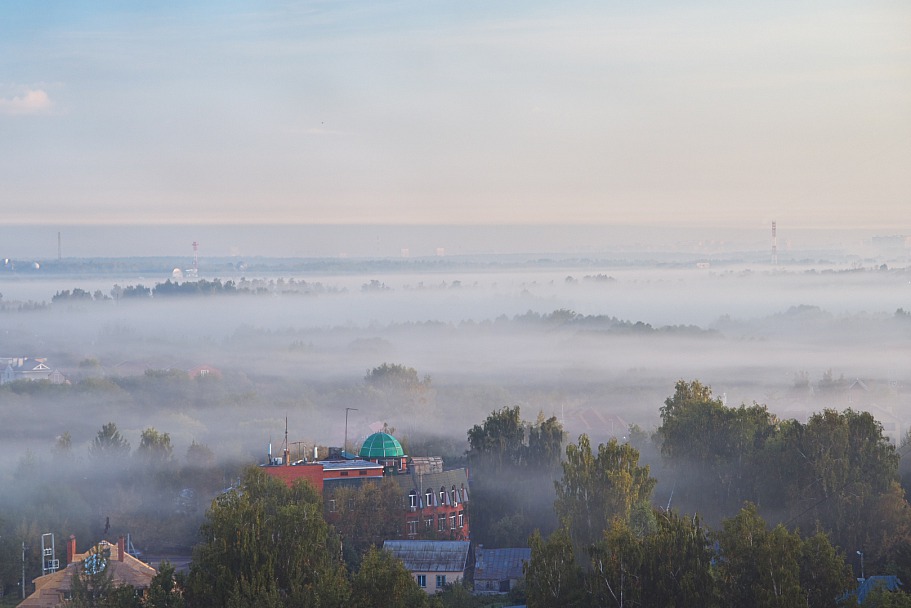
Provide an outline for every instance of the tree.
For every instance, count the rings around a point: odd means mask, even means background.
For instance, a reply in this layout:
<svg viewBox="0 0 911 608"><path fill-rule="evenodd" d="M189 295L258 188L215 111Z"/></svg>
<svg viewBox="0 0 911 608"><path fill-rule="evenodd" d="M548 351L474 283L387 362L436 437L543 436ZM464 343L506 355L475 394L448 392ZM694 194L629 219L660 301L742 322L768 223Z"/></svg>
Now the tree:
<svg viewBox="0 0 911 608"><path fill-rule="evenodd" d="M588 437L584 434L579 437L578 444L569 444L566 449L566 459L563 463L563 478L555 483L556 495L555 509L558 517L567 527L577 549L582 550L597 543L614 518L630 523L634 514L650 514L649 501L657 480L650 477L648 465L642 466L638 464L639 452L629 444L620 444L614 439L599 445L597 453L593 453ZM647 525L648 516L632 523L639 526Z"/></svg>
<svg viewBox="0 0 911 608"><path fill-rule="evenodd" d="M401 489L398 483L392 477L386 477L379 483L368 482L357 488L343 487L326 496L334 506L335 511L330 513L329 517L342 539L344 556L347 563L354 565L359 563L362 555L371 548L380 548L384 540L398 538L402 530L402 504Z"/></svg>
<svg viewBox="0 0 911 608"><path fill-rule="evenodd" d="M243 605L328 608L345 605L349 590L339 548L339 540L323 519L321 499L313 486L301 479L290 487L253 467L246 471L238 487L216 498L200 531L201 543L195 548L186 588L187 605L191 607Z"/></svg>
<svg viewBox="0 0 911 608"><path fill-rule="evenodd" d="M539 412L536 422L529 429L526 460L531 467L541 470L557 467L561 460L563 445L565 438L565 433L562 425L555 416L545 419L543 412Z"/></svg>
<svg viewBox="0 0 911 608"><path fill-rule="evenodd" d="M160 433L154 428L150 427L141 432L140 444L135 453L136 457L148 465L159 466L169 463L172 458L173 449L171 443L169 433Z"/></svg>
<svg viewBox="0 0 911 608"><path fill-rule="evenodd" d="M587 605L583 602L581 584L582 578L581 571L577 565L575 559L572 540L567 529L561 527L546 540L536 530L529 539L529 545L531 549L531 557L523 569L525 575L527 603L530 608L569 608Z"/></svg>
<svg viewBox="0 0 911 608"><path fill-rule="evenodd" d="M524 461L525 451L524 438L526 433L521 419L519 405L512 408L506 407L491 413L481 425L475 425L468 431L469 451L469 459L473 464L495 472L502 471L505 467L521 465Z"/></svg>
<svg viewBox="0 0 911 608"><path fill-rule="evenodd" d="M404 566L402 562L386 551L371 547L364 556L359 569L352 579L351 586L351 597L349 605L353 608L372 608L380 605L386 608L422 608L428 605L428 596L417 584L411 574Z"/></svg>
<svg viewBox="0 0 911 608"><path fill-rule="evenodd" d="M147 593L142 602L142 608L184 608L185 604L179 579L182 578L175 573L175 568L167 560L158 565L158 572L152 579Z"/></svg>
<svg viewBox="0 0 911 608"><path fill-rule="evenodd" d="M882 426L867 412L857 412L849 409L840 413L834 410L825 410L812 416L805 425L795 422L787 427L787 433L781 442L788 457L781 466L788 474L779 481L786 489L788 506L795 524L810 528L817 522L830 533L836 545L850 549L870 547L871 564L884 557L877 552L892 543L899 532L911 533L911 517L898 484L898 457L895 448L883 434Z"/></svg>
<svg viewBox="0 0 911 608"><path fill-rule="evenodd" d="M724 605L763 608L767 606L798 606L812 608L822 608L832 606L836 598L844 596L853 586L851 573L842 556L837 553L824 534L819 533L803 541L798 532L790 532L780 524L769 531L754 505L748 504L738 515L725 521L722 529L716 536L719 547L718 574Z"/></svg>
<svg viewBox="0 0 911 608"><path fill-rule="evenodd" d="M96 458L101 459L115 460L127 457L130 452L130 444L119 432L114 421L103 425L101 430L97 434L89 448L90 455Z"/></svg>
<svg viewBox="0 0 911 608"><path fill-rule="evenodd" d="M469 450L467 454L473 473L472 500L472 538L484 543L502 546L512 546L525 543L529 535L536 527L551 531L557 527L554 514L546 499L553 491L553 481L558 473L564 433L562 426L555 417L546 418L540 413L534 425L522 420L519 406L502 408L491 413L482 424L473 426L468 432Z"/></svg>
<svg viewBox="0 0 911 608"><path fill-rule="evenodd" d="M767 441L776 434L778 421L765 407L757 404L731 409L712 396L711 388L697 381L687 382L677 381L674 395L668 398L661 410L662 423L658 430L662 454L681 479L678 500L682 499L687 508L712 516L720 516L729 510L734 512L745 500L758 501L764 488L761 482L766 463L763 451Z"/></svg>

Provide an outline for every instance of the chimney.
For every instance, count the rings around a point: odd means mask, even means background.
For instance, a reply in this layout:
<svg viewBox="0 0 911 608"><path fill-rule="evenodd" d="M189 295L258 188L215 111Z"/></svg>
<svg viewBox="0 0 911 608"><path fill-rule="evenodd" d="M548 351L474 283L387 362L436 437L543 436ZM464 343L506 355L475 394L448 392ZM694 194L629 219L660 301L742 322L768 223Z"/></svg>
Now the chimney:
<svg viewBox="0 0 911 608"><path fill-rule="evenodd" d="M126 551L125 543L125 539L122 534L118 539L118 561L123 562L124 560L124 555Z"/></svg>
<svg viewBox="0 0 911 608"><path fill-rule="evenodd" d="M76 538L73 534L69 538L67 545L67 563L72 563L74 559L76 552Z"/></svg>

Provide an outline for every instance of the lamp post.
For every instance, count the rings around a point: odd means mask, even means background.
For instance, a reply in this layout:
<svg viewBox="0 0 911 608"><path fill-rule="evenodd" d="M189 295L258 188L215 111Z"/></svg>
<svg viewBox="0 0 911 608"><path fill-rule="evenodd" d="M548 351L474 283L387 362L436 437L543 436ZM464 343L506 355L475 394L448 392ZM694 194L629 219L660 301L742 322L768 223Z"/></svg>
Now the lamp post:
<svg viewBox="0 0 911 608"><path fill-rule="evenodd" d="M864 554L862 551L858 550L855 552L860 556L861 570L861 581L865 580L864 565Z"/></svg>
<svg viewBox="0 0 911 608"><path fill-rule="evenodd" d="M349 411L359 411L358 408L354 408L346 407L345 410L345 435L343 449L343 458L346 451L347 453L347 443L348 421L348 417Z"/></svg>

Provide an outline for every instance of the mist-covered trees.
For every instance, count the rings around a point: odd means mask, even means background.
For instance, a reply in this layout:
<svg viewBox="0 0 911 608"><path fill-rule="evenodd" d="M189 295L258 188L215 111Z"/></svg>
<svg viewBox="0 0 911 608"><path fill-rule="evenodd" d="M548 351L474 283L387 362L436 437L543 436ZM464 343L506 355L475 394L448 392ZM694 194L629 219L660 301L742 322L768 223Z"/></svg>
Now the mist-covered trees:
<svg viewBox="0 0 911 608"><path fill-rule="evenodd" d="M151 427L142 431L139 446L136 451L135 457L153 466L161 466L171 461L173 450L169 433L159 433L156 429Z"/></svg>
<svg viewBox="0 0 911 608"><path fill-rule="evenodd" d="M89 450L91 456L100 460L105 459L113 459L124 458L129 455L131 447L129 442L121 435L114 422L110 422L103 425L90 445Z"/></svg>
<svg viewBox="0 0 911 608"><path fill-rule="evenodd" d="M555 483L556 491L555 510L562 525L567 526L576 548L584 548L596 544L612 521L616 520L629 524L636 514L634 525L638 527L647 526L651 495L656 483L649 473L649 466L639 466L639 452L628 443L620 444L614 439L598 446L597 452L593 452L588 437L582 434L577 443L566 446L566 459L562 463L563 477Z"/></svg>
<svg viewBox="0 0 911 608"><path fill-rule="evenodd" d="M217 497L200 531L201 543L197 545L187 582L187 602L190 607L244 605L330 608L345 605L349 591L338 540L323 518L321 498L309 483L301 481L290 487L255 468L249 468L245 474L239 487Z"/></svg>
<svg viewBox="0 0 911 608"><path fill-rule="evenodd" d="M674 500L681 508L707 514L716 521L735 513L744 499L756 504L759 511L774 515L793 528L826 530L835 545L851 551L864 548L870 564L884 564L896 558L902 546L911 542L911 510L898 483L898 454L878 422L867 412L824 410L811 416L805 424L795 420L780 421L761 405L727 407L712 396L710 388L698 382L679 382L661 410L662 424L658 432L662 453L677 479Z"/></svg>
<svg viewBox="0 0 911 608"><path fill-rule="evenodd" d="M545 418L541 413L533 423L522 420L519 406L502 408L491 413L483 423L473 426L468 432L468 461L473 473L472 488L472 538L490 546L523 546L533 529L553 530L556 526L552 505L554 493L553 480L558 477L564 432L562 426L555 417Z"/></svg>
<svg viewBox="0 0 911 608"><path fill-rule="evenodd" d="M358 564L361 558L371 547L380 548L384 540L397 538L401 533L402 522L401 515L402 505L401 489L396 480L386 477L380 483L368 482L358 487L345 487L327 491L328 512L327 516L341 536L344 557L347 563L354 565Z"/></svg>

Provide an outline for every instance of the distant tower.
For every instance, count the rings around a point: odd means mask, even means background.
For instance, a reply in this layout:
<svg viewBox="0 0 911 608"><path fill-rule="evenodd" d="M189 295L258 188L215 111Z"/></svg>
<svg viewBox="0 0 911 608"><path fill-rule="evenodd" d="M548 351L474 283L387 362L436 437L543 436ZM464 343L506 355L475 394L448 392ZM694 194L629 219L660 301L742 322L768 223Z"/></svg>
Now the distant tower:
<svg viewBox="0 0 911 608"><path fill-rule="evenodd" d="M777 238L777 228L776 221L772 221L771 226L771 240L772 256L771 261L772 265L778 265Z"/></svg>
<svg viewBox="0 0 911 608"><path fill-rule="evenodd" d="M198 276L198 242L194 241L192 244L194 252L193 273Z"/></svg>

